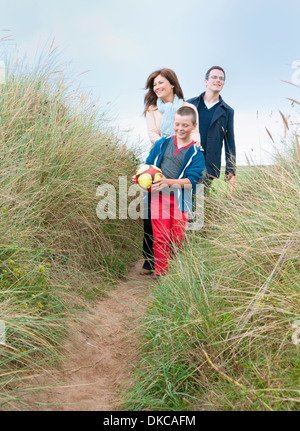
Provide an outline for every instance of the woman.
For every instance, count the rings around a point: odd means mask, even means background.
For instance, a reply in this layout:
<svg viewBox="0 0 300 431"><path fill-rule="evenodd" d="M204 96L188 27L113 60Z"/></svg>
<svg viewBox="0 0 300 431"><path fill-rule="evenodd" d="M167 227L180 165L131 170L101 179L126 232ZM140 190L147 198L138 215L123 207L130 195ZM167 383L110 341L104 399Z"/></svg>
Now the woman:
<svg viewBox="0 0 300 431"><path fill-rule="evenodd" d="M174 135L174 116L177 110L182 106L189 106L195 110L198 124L198 112L194 105L185 102L182 90L175 72L170 69L164 68L155 71L148 77L145 88L147 92L144 98L144 106L145 104L144 114L146 118L148 133L151 143L151 149L155 142L163 137L167 136ZM153 242L153 235L150 214L150 199L151 195L149 193L148 204L146 209L148 218L144 219L143 255L145 259L141 272L144 276L153 273L154 267ZM200 145L200 139L199 128L192 133L192 139Z"/></svg>

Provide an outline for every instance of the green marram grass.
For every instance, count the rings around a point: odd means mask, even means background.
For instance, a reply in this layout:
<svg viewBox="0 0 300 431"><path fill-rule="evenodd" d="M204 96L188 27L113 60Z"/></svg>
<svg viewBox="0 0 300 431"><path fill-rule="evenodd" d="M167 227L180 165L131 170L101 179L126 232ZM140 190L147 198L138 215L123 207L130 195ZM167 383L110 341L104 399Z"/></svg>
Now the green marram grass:
<svg viewBox="0 0 300 431"><path fill-rule="evenodd" d="M300 303L299 299L300 275L300 152L298 134L289 137L289 150L276 157L273 166L250 166L237 170L235 194L230 194L230 185L221 184L221 180L215 181L214 188L205 200L205 224L200 231L190 231L184 247L171 264L170 274L154 286L152 300L140 329L141 345L133 381L129 390L124 391L125 401L122 408L133 410L155 410L166 411L179 410L264 411L297 410L299 406L299 361Z"/></svg>
<svg viewBox="0 0 300 431"><path fill-rule="evenodd" d="M96 206L100 199L96 194L97 185L108 183L117 186L119 176L131 176L137 166L134 154L122 150L122 144L109 122L87 95L77 91L68 90L61 73L54 68L52 54L34 70L29 72L25 67L9 64L6 83L0 86L0 253L0 319L6 328L6 344L0 344L0 409L15 409L26 408L19 394L29 377L56 363L61 357L63 339L67 335L68 321L82 316L85 300L103 296L105 292L126 270L129 261L136 260L140 235L140 224L131 220L99 220L96 214Z"/></svg>

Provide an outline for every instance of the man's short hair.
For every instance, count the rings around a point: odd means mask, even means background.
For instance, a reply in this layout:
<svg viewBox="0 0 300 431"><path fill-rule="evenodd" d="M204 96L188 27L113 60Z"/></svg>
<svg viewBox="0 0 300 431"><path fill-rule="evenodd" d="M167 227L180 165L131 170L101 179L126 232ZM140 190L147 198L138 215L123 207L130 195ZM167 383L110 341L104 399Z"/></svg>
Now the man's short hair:
<svg viewBox="0 0 300 431"><path fill-rule="evenodd" d="M224 81L226 77L225 72L223 68L219 66L213 66L206 72L205 76L205 80L208 80L209 78L210 72L215 69L222 71L224 75Z"/></svg>
<svg viewBox="0 0 300 431"><path fill-rule="evenodd" d="M188 115L192 117L192 122L194 125L197 121L197 118L196 113L194 109L188 106L181 106L176 112L176 114L183 116Z"/></svg>

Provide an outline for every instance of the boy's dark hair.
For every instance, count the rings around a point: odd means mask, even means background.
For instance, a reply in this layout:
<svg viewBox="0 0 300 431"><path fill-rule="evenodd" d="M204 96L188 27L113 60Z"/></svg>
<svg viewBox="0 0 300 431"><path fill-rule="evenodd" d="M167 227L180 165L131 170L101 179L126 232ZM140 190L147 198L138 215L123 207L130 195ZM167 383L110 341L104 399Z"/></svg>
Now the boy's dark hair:
<svg viewBox="0 0 300 431"><path fill-rule="evenodd" d="M177 114L183 116L188 115L192 117L192 122L194 125L197 121L197 118L196 113L194 109L188 106L183 106L177 110L176 113Z"/></svg>
<svg viewBox="0 0 300 431"><path fill-rule="evenodd" d="M225 72L223 68L219 66L213 66L206 72L205 76L205 80L208 80L209 78L210 72L215 69L222 71L224 75L224 81L226 77L226 76Z"/></svg>

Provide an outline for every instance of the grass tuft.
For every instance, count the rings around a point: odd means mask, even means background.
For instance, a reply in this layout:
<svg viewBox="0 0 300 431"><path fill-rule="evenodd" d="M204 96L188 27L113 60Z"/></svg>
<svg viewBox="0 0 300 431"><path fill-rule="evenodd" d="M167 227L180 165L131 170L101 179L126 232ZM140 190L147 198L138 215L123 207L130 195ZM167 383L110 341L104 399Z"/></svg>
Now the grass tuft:
<svg viewBox="0 0 300 431"><path fill-rule="evenodd" d="M141 359L136 368L131 388L125 392L124 408L131 410L268 410L297 410L299 406L299 359L300 303L299 299L300 247L300 165L298 136L294 135L289 136L289 149L276 157L272 166L251 166L238 169L234 196L230 192L230 186L219 180L214 180L212 193L205 199L205 223L202 230L189 232L185 247L172 263L170 273L154 288L152 301L140 331L142 343L140 353Z"/></svg>
<svg viewBox="0 0 300 431"><path fill-rule="evenodd" d="M44 61L40 60L38 67L31 72L21 65L7 65L7 82L0 86L0 135L1 139L0 158L1 167L0 176L0 319L6 330L6 344L0 344L0 408L18 408L21 401L15 393L28 377L57 362L61 355L63 340L67 333L68 322L84 310L84 300L91 300L104 295L106 290L126 271L128 262L135 260L138 253L137 239L140 235L140 224L131 220L99 220L95 211L100 198L96 196L97 185L107 183L117 186L119 176L131 176L137 162L133 154L124 150L118 136L106 118L84 93L69 90L62 74L56 70L53 64L52 52Z"/></svg>

